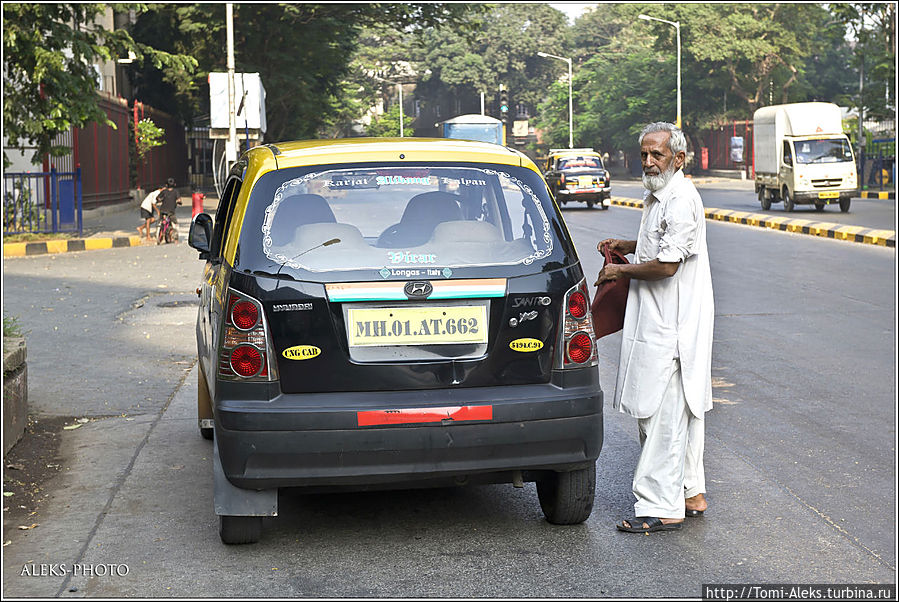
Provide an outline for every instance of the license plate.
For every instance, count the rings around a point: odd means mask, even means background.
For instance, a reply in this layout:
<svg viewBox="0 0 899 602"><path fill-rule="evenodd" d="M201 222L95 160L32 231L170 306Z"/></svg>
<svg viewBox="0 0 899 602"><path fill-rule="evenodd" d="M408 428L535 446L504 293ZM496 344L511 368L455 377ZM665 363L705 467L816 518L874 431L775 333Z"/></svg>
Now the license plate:
<svg viewBox="0 0 899 602"><path fill-rule="evenodd" d="M818 198L822 199L826 199L839 198L839 193L838 191L834 191L832 192L822 192L818 193Z"/></svg>
<svg viewBox="0 0 899 602"><path fill-rule="evenodd" d="M580 187L584 188L588 188L593 187L593 176L579 176L578 181Z"/></svg>
<svg viewBox="0 0 899 602"><path fill-rule="evenodd" d="M418 345L451 344L482 344L487 342L487 305L456 305L452 306L432 306L369 308L348 308L347 315L348 342L351 347Z"/></svg>

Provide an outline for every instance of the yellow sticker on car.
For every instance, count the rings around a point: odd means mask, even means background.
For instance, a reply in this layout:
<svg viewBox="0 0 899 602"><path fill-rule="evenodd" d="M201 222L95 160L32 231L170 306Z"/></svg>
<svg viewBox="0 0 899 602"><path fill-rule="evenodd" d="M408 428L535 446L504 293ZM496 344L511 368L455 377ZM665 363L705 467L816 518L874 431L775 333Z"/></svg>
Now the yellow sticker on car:
<svg viewBox="0 0 899 602"><path fill-rule="evenodd" d="M287 359L294 360L305 360L315 358L321 354L321 349L315 346L307 345L298 345L286 349L282 352L282 356Z"/></svg>
<svg viewBox="0 0 899 602"><path fill-rule="evenodd" d="M540 350L544 345L542 341L531 338L520 338L510 342L509 346L512 350L520 352L534 352Z"/></svg>
<svg viewBox="0 0 899 602"><path fill-rule="evenodd" d="M420 345L443 344L481 344L487 342L487 306L482 305L429 306L372 308L348 308L347 313L347 332L349 345L353 347L373 346Z"/></svg>

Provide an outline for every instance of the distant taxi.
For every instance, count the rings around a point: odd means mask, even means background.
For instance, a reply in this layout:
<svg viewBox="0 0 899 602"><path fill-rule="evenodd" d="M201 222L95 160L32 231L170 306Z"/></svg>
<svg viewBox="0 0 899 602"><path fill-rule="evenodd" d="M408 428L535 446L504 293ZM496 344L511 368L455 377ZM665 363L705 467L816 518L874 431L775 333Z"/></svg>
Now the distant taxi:
<svg viewBox="0 0 899 602"><path fill-rule="evenodd" d="M551 149L547 159L544 174L550 189L556 200L563 205L571 201L583 202L590 208L597 204L601 209L607 209L611 203L611 188L610 173L605 166L599 153L589 148L575 148L573 149Z"/></svg>
<svg viewBox="0 0 899 602"><path fill-rule="evenodd" d="M593 508L596 462L603 441L602 400L587 284L570 236L537 166L522 153L498 145L447 139L369 138L284 143L250 148L231 169L215 218L200 213L191 224L189 242L205 262L197 322L199 369L198 419L202 436L214 440L214 501L224 543L250 543L261 538L262 517L277 515L277 489L297 486L310 492L492 483L535 484L541 506L549 523L574 524L586 520Z"/></svg>

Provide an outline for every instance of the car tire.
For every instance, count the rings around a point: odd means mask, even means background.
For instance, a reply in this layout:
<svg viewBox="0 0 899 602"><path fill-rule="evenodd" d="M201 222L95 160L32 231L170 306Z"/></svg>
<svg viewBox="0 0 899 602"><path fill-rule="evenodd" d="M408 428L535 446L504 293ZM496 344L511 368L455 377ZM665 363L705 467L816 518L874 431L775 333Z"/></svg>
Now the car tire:
<svg viewBox="0 0 899 602"><path fill-rule="evenodd" d="M229 545L235 545L253 543L258 542L261 537L262 529L262 516L241 516L219 515L220 525L220 537L222 542Z"/></svg>
<svg viewBox="0 0 899 602"><path fill-rule="evenodd" d="M845 213L849 211L851 200L850 198L841 198L839 202L839 205L841 212Z"/></svg>
<svg viewBox="0 0 899 602"><path fill-rule="evenodd" d="M788 189L784 188L783 193L783 197L784 209L787 213L793 212L795 206L793 198L792 198Z"/></svg>
<svg viewBox="0 0 899 602"><path fill-rule="evenodd" d="M537 492L541 507L548 522L560 525L570 525L582 523L592 514L596 486L595 461L590 467L570 471L560 472L551 472L537 482Z"/></svg>
<svg viewBox="0 0 899 602"><path fill-rule="evenodd" d="M595 203L596 202L592 199L588 199L587 198L586 203L588 209L592 209Z"/></svg>
<svg viewBox="0 0 899 602"><path fill-rule="evenodd" d="M825 207L825 203L817 202L816 201L815 206L816 211L821 212L823 211Z"/></svg>
<svg viewBox="0 0 899 602"><path fill-rule="evenodd" d="M762 186L759 190L758 195L762 210L768 211L771 207L771 198L766 188Z"/></svg>

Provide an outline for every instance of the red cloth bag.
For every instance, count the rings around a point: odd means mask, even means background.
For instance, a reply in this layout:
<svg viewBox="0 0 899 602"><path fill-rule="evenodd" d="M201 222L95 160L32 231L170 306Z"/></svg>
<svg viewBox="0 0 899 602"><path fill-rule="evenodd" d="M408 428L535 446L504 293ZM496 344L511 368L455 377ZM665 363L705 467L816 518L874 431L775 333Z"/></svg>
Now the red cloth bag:
<svg viewBox="0 0 899 602"><path fill-rule="evenodd" d="M618 331L623 328L630 278L622 277L616 280L604 282L598 286L591 307L593 325L596 338L600 338ZM626 257L617 251L613 251L606 247L604 252L605 260L604 266L609 263L620 264L628 264Z"/></svg>

